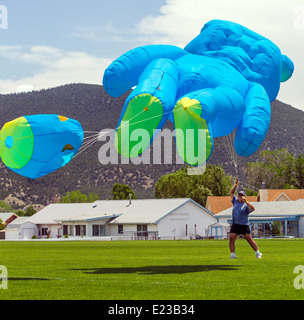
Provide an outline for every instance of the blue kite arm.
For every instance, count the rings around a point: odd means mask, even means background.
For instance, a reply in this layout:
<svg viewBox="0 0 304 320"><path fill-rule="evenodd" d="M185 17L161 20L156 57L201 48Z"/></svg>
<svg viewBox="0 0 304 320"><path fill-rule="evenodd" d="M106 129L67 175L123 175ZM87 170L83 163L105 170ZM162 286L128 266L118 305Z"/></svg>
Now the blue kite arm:
<svg viewBox="0 0 304 320"><path fill-rule="evenodd" d="M113 62L105 71L103 79L103 84L107 93L113 97L117 97L120 96L138 84L138 80L141 74L150 62L156 59L163 58L174 60L189 53L178 47L170 45L148 45L146 46L138 47L124 54Z"/></svg>
<svg viewBox="0 0 304 320"><path fill-rule="evenodd" d="M247 94L245 98L246 110L242 120L236 132L234 144L235 149L237 154L241 156L249 156L258 150L264 139L267 133L270 124L271 112L271 107L269 98L264 88L260 85L256 83L251 83Z"/></svg>

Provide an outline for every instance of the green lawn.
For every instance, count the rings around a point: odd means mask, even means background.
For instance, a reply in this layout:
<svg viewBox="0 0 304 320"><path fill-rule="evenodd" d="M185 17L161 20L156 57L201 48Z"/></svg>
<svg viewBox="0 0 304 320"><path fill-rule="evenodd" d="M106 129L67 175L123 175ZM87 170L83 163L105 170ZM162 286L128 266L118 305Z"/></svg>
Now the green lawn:
<svg viewBox="0 0 304 320"><path fill-rule="evenodd" d="M227 240L158 241L116 241L112 242L84 241L0 242L0 264L8 268L8 290L0 289L0 299L23 299L40 300L59 299L70 300L75 299L88 300L190 300L213 299L264 299L268 300L283 299L304 299L304 289L296 290L294 286L294 268L298 265L304 265L304 240L296 239L278 239L274 240L256 240L263 255L261 260L255 258L255 254L245 240L237 240L236 245L237 260L231 260Z"/></svg>

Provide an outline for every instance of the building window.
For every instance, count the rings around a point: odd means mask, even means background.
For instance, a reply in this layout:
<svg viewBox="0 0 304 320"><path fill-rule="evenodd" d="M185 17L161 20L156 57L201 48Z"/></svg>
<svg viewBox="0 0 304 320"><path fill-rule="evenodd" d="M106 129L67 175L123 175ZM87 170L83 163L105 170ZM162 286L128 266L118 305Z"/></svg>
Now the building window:
<svg viewBox="0 0 304 320"><path fill-rule="evenodd" d="M105 226L103 225L94 225L92 226L93 236L104 236L105 234Z"/></svg>
<svg viewBox="0 0 304 320"><path fill-rule="evenodd" d="M48 234L48 228L42 228L41 231L41 235L43 236L47 236Z"/></svg>
<svg viewBox="0 0 304 320"><path fill-rule="evenodd" d="M118 225L118 234L123 234L123 225Z"/></svg>
<svg viewBox="0 0 304 320"><path fill-rule="evenodd" d="M68 226L67 225L63 225L63 235L67 235L68 233Z"/></svg>
<svg viewBox="0 0 304 320"><path fill-rule="evenodd" d="M68 235L73 236L73 227L74 226L70 225L68 227Z"/></svg>
<svg viewBox="0 0 304 320"><path fill-rule="evenodd" d="M75 225L76 236L86 236L86 226L84 225Z"/></svg>
<svg viewBox="0 0 304 320"><path fill-rule="evenodd" d="M147 229L147 225L137 225L137 237L142 237L146 238L148 235Z"/></svg>
<svg viewBox="0 0 304 320"><path fill-rule="evenodd" d="M294 221L290 220L292 221L287 221L287 235L290 236L298 237L298 221Z"/></svg>
<svg viewBox="0 0 304 320"><path fill-rule="evenodd" d="M73 226L71 225L63 225L63 235L73 236Z"/></svg>
<svg viewBox="0 0 304 320"><path fill-rule="evenodd" d="M137 232L146 232L147 230L147 225L137 225Z"/></svg>
<svg viewBox="0 0 304 320"><path fill-rule="evenodd" d="M99 225L94 225L92 226L93 230L93 236L99 236Z"/></svg>

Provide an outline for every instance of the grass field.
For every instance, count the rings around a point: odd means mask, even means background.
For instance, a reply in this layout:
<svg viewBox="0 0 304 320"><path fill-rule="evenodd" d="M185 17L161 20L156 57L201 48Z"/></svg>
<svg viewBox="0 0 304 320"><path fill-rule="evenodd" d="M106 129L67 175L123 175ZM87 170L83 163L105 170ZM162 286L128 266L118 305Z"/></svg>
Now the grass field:
<svg viewBox="0 0 304 320"><path fill-rule="evenodd" d="M21 300L74 300L175 300L228 299L237 300L256 299L263 300L290 299L295 300L304 299L304 289L295 290L294 285L294 268L298 265L304 265L304 239L278 239L274 240L257 240L263 258L259 261L245 240L237 240L236 245L237 260L229 260L228 240L157 241L118 241L110 242L88 241L0 242L0 264L8 269L8 290L0 289L0 299Z"/></svg>

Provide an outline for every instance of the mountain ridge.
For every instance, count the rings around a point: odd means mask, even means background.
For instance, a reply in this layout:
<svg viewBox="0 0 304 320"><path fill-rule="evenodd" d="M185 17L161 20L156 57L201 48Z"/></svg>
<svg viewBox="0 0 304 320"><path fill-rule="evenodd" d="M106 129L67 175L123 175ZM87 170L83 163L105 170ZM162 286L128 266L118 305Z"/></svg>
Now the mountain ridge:
<svg viewBox="0 0 304 320"><path fill-rule="evenodd" d="M117 182L129 185L135 192L138 198L154 198L154 183L164 174L174 172L184 165L172 164L146 165L142 164L138 165L133 164L103 165L98 161L98 151L103 143L99 141L74 159L66 166L49 175L36 180L32 180L20 176L6 168L0 160L0 200L10 195L26 203L37 203L45 205L58 201L66 192L78 189L85 193L92 192L98 193L101 199L108 199L113 185ZM0 95L0 128L4 123L24 115L54 113L78 120L82 124L84 131L100 131L107 128L115 129L121 112L121 111L129 92L118 98L113 98L109 96L101 85L77 84L67 84L59 87L24 93ZM245 179L244 172L247 162L257 161L260 151L286 148L290 152L296 154L303 153L304 147L304 122L304 112L277 100L272 103L272 114L270 126L266 137L260 149L250 157L244 158L237 156L233 151L232 136L214 139L214 151L208 163L217 164L222 164L225 171L233 176L239 176ZM173 130L173 124L168 122L165 127Z"/></svg>

